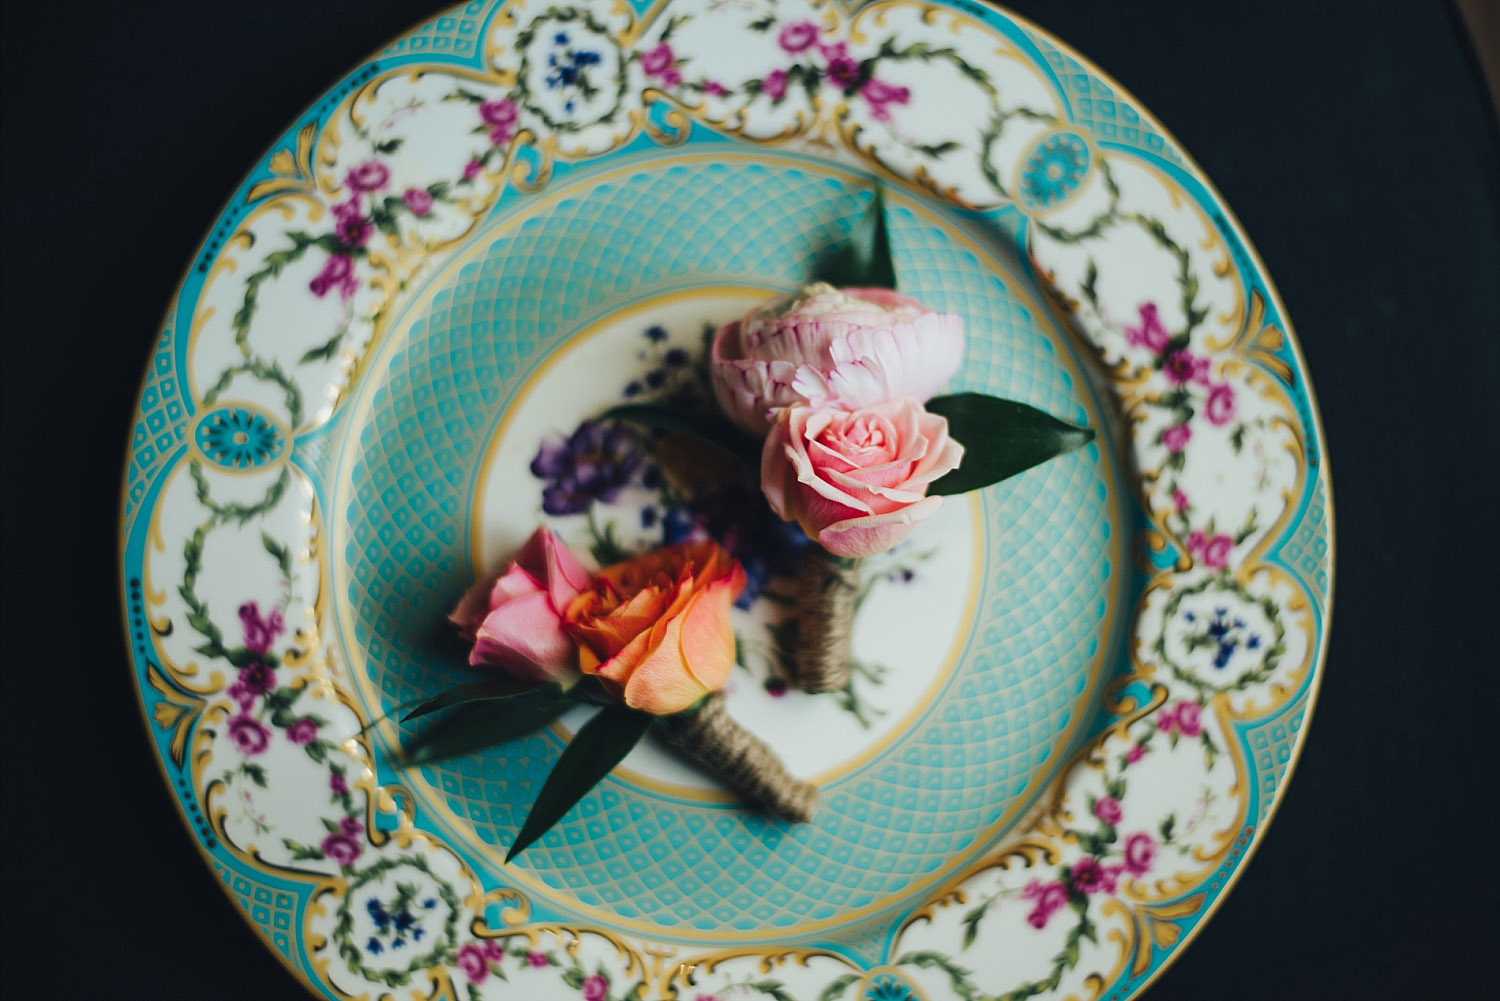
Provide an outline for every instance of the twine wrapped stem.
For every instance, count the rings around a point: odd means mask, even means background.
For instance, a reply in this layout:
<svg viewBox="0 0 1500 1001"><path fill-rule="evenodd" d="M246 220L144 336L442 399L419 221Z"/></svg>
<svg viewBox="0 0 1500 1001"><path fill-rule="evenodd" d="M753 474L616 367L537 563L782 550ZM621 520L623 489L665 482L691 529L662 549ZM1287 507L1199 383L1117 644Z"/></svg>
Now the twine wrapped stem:
<svg viewBox="0 0 1500 1001"><path fill-rule="evenodd" d="M854 613L860 585L860 559L837 557L815 544L806 548L800 565L797 592L798 623L795 683L804 690L812 693L841 691L849 685Z"/></svg>
<svg viewBox="0 0 1500 1001"><path fill-rule="evenodd" d="M791 776L775 753L763 742L743 728L728 715L722 693L715 693L707 697L698 710L661 718L660 734L668 744L686 755L749 801L777 818L794 822L806 822L811 819L817 798L816 787Z"/></svg>

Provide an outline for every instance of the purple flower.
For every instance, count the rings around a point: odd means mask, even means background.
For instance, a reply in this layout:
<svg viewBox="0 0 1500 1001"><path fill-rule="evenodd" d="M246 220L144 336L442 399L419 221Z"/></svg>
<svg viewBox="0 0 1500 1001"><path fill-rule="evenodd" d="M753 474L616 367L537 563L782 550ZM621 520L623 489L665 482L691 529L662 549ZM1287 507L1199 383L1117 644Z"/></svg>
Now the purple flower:
<svg viewBox="0 0 1500 1001"><path fill-rule="evenodd" d="M426 190L418 188L408 188L403 194L403 199L408 209L415 215L420 217L430 214L434 201L433 196Z"/></svg>
<svg viewBox="0 0 1500 1001"><path fill-rule="evenodd" d="M661 77L671 70L674 62L674 53L669 43L663 42L641 54L640 63L643 71L649 77Z"/></svg>
<svg viewBox="0 0 1500 1001"><path fill-rule="evenodd" d="M364 245L370 237L372 228L370 221L361 213L357 196L347 202L337 203L332 207L335 218L335 234L345 247L354 248Z"/></svg>
<svg viewBox="0 0 1500 1001"><path fill-rule="evenodd" d="M481 949L486 959L492 962L498 962L503 958L504 954L503 948L498 941L492 940L485 940L481 945Z"/></svg>
<svg viewBox="0 0 1500 1001"><path fill-rule="evenodd" d="M1139 306L1140 326L1136 327L1127 326L1125 330L1127 343L1133 346L1143 347L1158 354L1166 348L1170 338L1158 315L1158 309L1155 303L1147 303Z"/></svg>
<svg viewBox="0 0 1500 1001"><path fill-rule="evenodd" d="M1191 427L1185 424L1179 424L1168 428L1163 431L1161 440L1164 447L1170 452L1176 453L1182 451L1191 439L1192 433Z"/></svg>
<svg viewBox="0 0 1500 1001"><path fill-rule="evenodd" d="M350 835L340 833L328 835L321 843L321 849L324 856L342 867L347 867L353 864L361 853L361 845Z"/></svg>
<svg viewBox="0 0 1500 1001"><path fill-rule="evenodd" d="M1178 705L1175 716L1175 721L1178 729L1187 737L1196 737L1202 732L1201 716L1202 708L1198 703L1191 701L1183 701Z"/></svg>
<svg viewBox="0 0 1500 1001"><path fill-rule="evenodd" d="M257 661L248 664L240 670L238 677L238 683L244 685L247 690L255 695L263 695L276 688L274 669L265 663Z"/></svg>
<svg viewBox="0 0 1500 1001"><path fill-rule="evenodd" d="M1146 832L1137 832L1127 838L1124 850L1124 870L1136 877L1148 872L1156 856L1157 847L1154 838Z"/></svg>
<svg viewBox="0 0 1500 1001"><path fill-rule="evenodd" d="M874 79L869 79L859 91L870 106L872 117L879 121L890 121L890 115L887 105L892 104L906 105L910 97L910 90L903 86L899 87Z"/></svg>
<svg viewBox="0 0 1500 1001"><path fill-rule="evenodd" d="M1027 921L1036 929L1044 928L1051 915L1067 904L1067 889L1060 881L1044 884L1037 880L1032 880L1022 892L1023 899L1036 900L1034 908L1028 916Z"/></svg>
<svg viewBox="0 0 1500 1001"><path fill-rule="evenodd" d="M550 965L550 961L546 955L539 952L532 951L526 956L527 964L533 968L543 968Z"/></svg>
<svg viewBox="0 0 1500 1001"><path fill-rule="evenodd" d="M454 961L472 983L481 983L489 974L489 964L481 949L473 943L469 943L460 948Z"/></svg>
<svg viewBox="0 0 1500 1001"><path fill-rule="evenodd" d="M1209 359L1196 357L1186 350L1179 350L1169 355L1164 363L1163 370L1170 382L1180 385L1193 381L1207 385Z"/></svg>
<svg viewBox="0 0 1500 1001"><path fill-rule="evenodd" d="M782 28L778 38L779 43L784 50L789 53L798 53L810 48L817 40L819 29L815 24L809 21L802 21L789 24Z"/></svg>
<svg viewBox="0 0 1500 1001"><path fill-rule="evenodd" d="M565 442L554 439L544 440L530 467L535 476L550 481L543 491L543 508L546 513L556 515L584 513L595 500L612 502L629 483L642 462L642 455L633 433L621 423L602 424L585 420Z"/></svg>
<svg viewBox="0 0 1500 1001"><path fill-rule="evenodd" d="M242 625L245 647L252 653L259 654L267 652L275 639L284 629L284 622L280 610L273 610L269 616L262 617L256 602L250 601L241 605L238 611Z"/></svg>
<svg viewBox="0 0 1500 1001"><path fill-rule="evenodd" d="M709 81L704 84L704 92L713 96L722 96L727 93L726 89L719 83L715 81Z"/></svg>
<svg viewBox="0 0 1500 1001"><path fill-rule="evenodd" d="M1136 744L1125 755L1127 763L1132 764L1137 763L1144 757L1145 751L1144 745Z"/></svg>
<svg viewBox="0 0 1500 1001"><path fill-rule="evenodd" d="M840 42L831 46L821 46L821 51L827 59L827 75L829 80L837 86L847 92L856 88L860 82L861 70L860 63L848 54L846 43Z"/></svg>
<svg viewBox="0 0 1500 1001"><path fill-rule="evenodd" d="M480 115L485 124L490 126L489 136L493 144L501 145L507 142L514 136L519 117L519 110L516 104L508 99L483 102L480 106Z"/></svg>
<svg viewBox="0 0 1500 1001"><path fill-rule="evenodd" d="M333 772L330 776L330 780L329 784L331 792L335 795L340 796L347 794L348 790L347 780L342 772Z"/></svg>
<svg viewBox="0 0 1500 1001"><path fill-rule="evenodd" d="M1234 390L1227 384L1217 384L1210 389L1205 406L1206 414L1210 423L1216 426L1223 426L1233 419L1236 407Z"/></svg>
<svg viewBox="0 0 1500 1001"><path fill-rule="evenodd" d="M294 722L286 731L287 739L294 744L303 745L310 743L316 738L318 729L317 725L312 719L303 717Z"/></svg>
<svg viewBox="0 0 1500 1001"><path fill-rule="evenodd" d="M1104 868L1094 859L1090 857L1085 857L1073 865L1071 871L1071 882L1074 889L1086 894L1097 892L1102 888L1105 880Z"/></svg>
<svg viewBox="0 0 1500 1001"><path fill-rule="evenodd" d="M261 693L254 690L242 681L237 680L228 687L226 694L238 704L242 711L248 711L255 700Z"/></svg>
<svg viewBox="0 0 1500 1001"><path fill-rule="evenodd" d="M1195 530L1187 537L1186 544L1189 551L1200 559L1207 568L1216 569L1226 567L1234 545L1234 538L1222 532L1208 538L1201 530Z"/></svg>
<svg viewBox="0 0 1500 1001"><path fill-rule="evenodd" d="M389 179L389 170L378 161L370 160L351 168L346 177L347 187L356 192L374 192L385 186Z"/></svg>
<svg viewBox="0 0 1500 1001"><path fill-rule="evenodd" d="M347 815L340 819L339 824L340 832L345 835L352 838L357 836L362 833L364 829L362 823L355 817L351 815Z"/></svg>
<svg viewBox="0 0 1500 1001"><path fill-rule="evenodd" d="M1117 799L1111 796L1104 796L1096 801L1093 812L1098 819L1110 825L1117 825L1122 818L1123 813L1121 805Z"/></svg>
<svg viewBox="0 0 1500 1001"><path fill-rule="evenodd" d="M583 1001L602 1001L608 995L609 987L607 979L603 975L595 974L586 979L582 986L582 995Z"/></svg>
<svg viewBox="0 0 1500 1001"><path fill-rule="evenodd" d="M776 69L766 76L762 84L762 92L775 101L779 101L785 96L787 87L787 74L784 70Z"/></svg>
<svg viewBox="0 0 1500 1001"><path fill-rule="evenodd" d="M351 256L336 253L328 258L319 274L310 281L309 288L317 296L321 298L332 288L337 287L342 298L347 299L357 290L357 283L353 275L353 262Z"/></svg>
<svg viewBox="0 0 1500 1001"><path fill-rule="evenodd" d="M246 755L255 755L264 752L268 746L270 734L266 727L257 720L247 715L241 714L230 718L227 722L228 733L240 751Z"/></svg>
<svg viewBox="0 0 1500 1001"><path fill-rule="evenodd" d="M472 180L480 174L483 168L483 162L476 157L471 159L465 166L462 175L464 180Z"/></svg>

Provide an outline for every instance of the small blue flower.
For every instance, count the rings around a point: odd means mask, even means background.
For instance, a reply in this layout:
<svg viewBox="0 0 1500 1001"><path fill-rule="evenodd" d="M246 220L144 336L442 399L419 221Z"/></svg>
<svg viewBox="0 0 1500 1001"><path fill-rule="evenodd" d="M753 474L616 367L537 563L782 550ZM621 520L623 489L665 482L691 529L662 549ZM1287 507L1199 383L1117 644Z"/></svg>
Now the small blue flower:
<svg viewBox="0 0 1500 1001"><path fill-rule="evenodd" d="M1261 644L1261 640L1258 634L1252 634L1248 638L1246 642L1247 649L1254 650L1258 649Z"/></svg>
<svg viewBox="0 0 1500 1001"><path fill-rule="evenodd" d="M400 948L406 944L405 938L397 937L392 941L391 946L393 948Z"/></svg>
<svg viewBox="0 0 1500 1001"><path fill-rule="evenodd" d="M654 464L647 464L642 473L642 483L647 489L654 490L660 489L663 485L664 481L660 468Z"/></svg>
<svg viewBox="0 0 1500 1001"><path fill-rule="evenodd" d="M394 927L399 932L404 932L411 928L415 922L415 917L408 911L404 909L396 915L394 921Z"/></svg>
<svg viewBox="0 0 1500 1001"><path fill-rule="evenodd" d="M422 906L427 909L433 908L436 904L435 898L431 897L422 900Z"/></svg>
<svg viewBox="0 0 1500 1001"><path fill-rule="evenodd" d="M683 348L672 348L666 352L663 358L666 365L673 367L680 367L687 364L689 360L689 355Z"/></svg>
<svg viewBox="0 0 1500 1001"><path fill-rule="evenodd" d="M640 515L640 519L642 527L648 529L654 526L658 519L658 511L654 506L648 505L641 510Z"/></svg>
<svg viewBox="0 0 1500 1001"><path fill-rule="evenodd" d="M1219 644L1217 653L1213 662L1214 667L1221 670L1227 667L1235 651L1237 644L1233 642Z"/></svg>
<svg viewBox="0 0 1500 1001"><path fill-rule="evenodd" d="M658 343L665 341L668 335L665 329L659 325L653 325L645 330L644 335L648 340Z"/></svg>
<svg viewBox="0 0 1500 1001"><path fill-rule="evenodd" d="M198 425L195 435L196 443L205 456L221 466L238 469L261 465L282 452L282 440L279 430L264 417L247 409L235 407L222 409L213 413Z"/></svg>
<svg viewBox="0 0 1500 1001"><path fill-rule="evenodd" d="M654 369L646 374L645 379L646 385L652 389L658 389L664 384L666 377L666 373L661 369Z"/></svg>
<svg viewBox="0 0 1500 1001"><path fill-rule="evenodd" d="M677 507L669 507L663 517L663 542L670 545L686 540L695 530L697 523L695 516L685 508Z"/></svg>
<svg viewBox="0 0 1500 1001"><path fill-rule="evenodd" d="M413 941L420 941L424 934L424 928L418 927L413 930L412 935Z"/></svg>
<svg viewBox="0 0 1500 1001"><path fill-rule="evenodd" d="M645 389L640 381L632 381L624 387L623 394L627 397L633 397L638 395Z"/></svg>
<svg viewBox="0 0 1500 1001"><path fill-rule="evenodd" d="M564 45L568 43L569 39L565 31L558 31L554 36L554 43L560 45Z"/></svg>
<svg viewBox="0 0 1500 1001"><path fill-rule="evenodd" d="M366 943L366 951L373 955L377 955L385 950L378 938L371 936Z"/></svg>

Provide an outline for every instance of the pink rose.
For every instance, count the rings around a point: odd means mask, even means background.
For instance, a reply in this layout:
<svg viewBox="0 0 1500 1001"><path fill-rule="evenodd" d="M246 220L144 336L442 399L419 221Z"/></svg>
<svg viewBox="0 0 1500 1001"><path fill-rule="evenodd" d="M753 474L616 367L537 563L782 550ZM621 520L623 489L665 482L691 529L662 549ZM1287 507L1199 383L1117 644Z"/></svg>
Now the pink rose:
<svg viewBox="0 0 1500 1001"><path fill-rule="evenodd" d="M1052 914L1064 907L1067 902L1067 888L1060 882L1044 884L1034 879L1022 892L1022 898L1036 901L1034 908L1027 919L1032 926L1039 929L1043 928Z"/></svg>
<svg viewBox="0 0 1500 1001"><path fill-rule="evenodd" d="M794 406L785 412L767 437L762 456L762 488L773 510L786 521L796 520L806 533L831 553L845 558L866 556L888 550L909 533L917 522L933 515L942 505L942 497L925 495L931 483L960 465L964 447L948 438L946 418L929 413L910 398L897 398L852 411Z"/></svg>
<svg viewBox="0 0 1500 1001"><path fill-rule="evenodd" d="M474 641L469 663L496 665L518 676L539 681L567 680L576 671L574 644L563 629L562 613L571 601L590 583L588 574L550 529L543 527L534 532L515 559L500 573L475 585L450 616L465 638Z"/></svg>
<svg viewBox="0 0 1500 1001"><path fill-rule="evenodd" d="M609 987L608 981L602 975L596 974L587 978L582 985L582 995L583 1001L602 1001L608 995Z"/></svg>
<svg viewBox="0 0 1500 1001"><path fill-rule="evenodd" d="M1105 870L1094 858L1084 857L1073 865L1071 871L1071 880L1073 888L1085 894L1093 893L1101 890L1105 879Z"/></svg>
<svg viewBox="0 0 1500 1001"><path fill-rule="evenodd" d="M1206 401L1205 409L1209 422L1216 426L1223 426L1233 419L1236 409L1234 392L1228 384L1218 384L1211 388Z"/></svg>
<svg viewBox="0 0 1500 1001"><path fill-rule="evenodd" d="M1186 424L1171 426L1162 432L1162 444L1171 453L1181 452L1191 439L1192 433L1191 428Z"/></svg>
<svg viewBox="0 0 1500 1001"><path fill-rule="evenodd" d="M669 43L663 42L641 54L640 63L643 71L649 77L658 77L670 70L674 61L674 53Z"/></svg>
<svg viewBox="0 0 1500 1001"><path fill-rule="evenodd" d="M872 78L861 87L860 92L870 106L872 117L880 121L887 121L891 118L887 105L892 104L906 105L909 101L910 93L909 88L895 86Z"/></svg>
<svg viewBox="0 0 1500 1001"><path fill-rule="evenodd" d="M1128 764L1133 764L1137 763L1144 757L1145 751L1144 747L1139 744L1135 744L1125 755Z"/></svg>
<svg viewBox="0 0 1500 1001"><path fill-rule="evenodd" d="M765 434L780 409L797 404L853 410L904 395L922 403L933 395L960 365L964 348L963 322L953 314L935 314L913 299L885 289L836 289L822 282L805 288L800 295L761 307L717 330L711 350L712 374L716 396L728 416L754 434Z"/></svg>
<svg viewBox="0 0 1500 1001"><path fill-rule="evenodd" d="M1143 347L1154 353L1159 353L1165 349L1170 339L1169 335L1159 318L1157 306L1153 303L1147 303L1138 307L1141 323L1138 327L1125 326L1125 330L1127 343L1133 346Z"/></svg>
<svg viewBox="0 0 1500 1001"><path fill-rule="evenodd" d="M459 949L455 959L455 963L472 983L482 982L489 974L489 964L482 950L473 943L468 943Z"/></svg>
<svg viewBox="0 0 1500 1001"><path fill-rule="evenodd" d="M1110 825L1117 825L1122 817L1122 809L1118 800L1111 796L1105 796L1096 801L1093 812L1098 819Z"/></svg>
<svg viewBox="0 0 1500 1001"><path fill-rule="evenodd" d="M434 203L433 197L428 191L418 188L408 188L403 195L403 200L410 211L419 217L428 215Z"/></svg>
<svg viewBox="0 0 1500 1001"><path fill-rule="evenodd" d="M364 829L362 823L355 817L351 815L347 815L340 819L339 824L340 832L344 835L350 838L354 838L363 833Z"/></svg>
<svg viewBox="0 0 1500 1001"><path fill-rule="evenodd" d="M709 81L703 85L706 94L714 96L722 96L727 93L726 88L721 84L715 81Z"/></svg>
<svg viewBox="0 0 1500 1001"><path fill-rule="evenodd" d="M503 145L514 136L519 118L519 109L515 103L508 99L482 102L479 109L482 120L490 127L489 137L494 145Z"/></svg>
<svg viewBox="0 0 1500 1001"><path fill-rule="evenodd" d="M1181 512L1186 510L1190 505L1189 497L1181 489L1174 489L1173 494L1173 505L1175 510Z"/></svg>
<svg viewBox="0 0 1500 1001"><path fill-rule="evenodd" d="M839 42L833 45L823 45L819 48L827 60L827 77L830 82L848 93L860 83L860 63L847 53L847 46L845 42Z"/></svg>
<svg viewBox="0 0 1500 1001"><path fill-rule="evenodd" d="M230 738L244 755L255 755L264 752L268 748L270 735L268 730L257 720L250 716L241 714L228 719L226 726Z"/></svg>
<svg viewBox="0 0 1500 1001"><path fill-rule="evenodd" d="M286 736L293 744L302 745L308 744L316 738L318 726L311 718L300 718L286 729Z"/></svg>
<svg viewBox="0 0 1500 1001"><path fill-rule="evenodd" d="M785 96L787 87L787 74L784 70L778 69L768 74L765 78L762 85L762 92L774 100L779 101Z"/></svg>
<svg viewBox="0 0 1500 1001"><path fill-rule="evenodd" d="M347 867L353 864L361 853L361 848L358 842L350 835L340 833L328 835L321 844L321 849L324 856L342 867Z"/></svg>
<svg viewBox="0 0 1500 1001"><path fill-rule="evenodd" d="M780 46L788 53L796 53L804 51L812 46L816 42L818 35L818 27L810 21L802 21L789 24L782 28L778 38Z"/></svg>
<svg viewBox="0 0 1500 1001"><path fill-rule="evenodd" d="M543 968L550 965L550 961L546 955L539 952L530 952L527 956L527 964L533 968Z"/></svg>
<svg viewBox="0 0 1500 1001"><path fill-rule="evenodd" d="M1169 381L1175 384L1185 384L1191 381L1207 385L1210 362L1206 357L1200 358L1183 349L1169 354L1163 366L1163 370Z"/></svg>
<svg viewBox="0 0 1500 1001"><path fill-rule="evenodd" d="M351 168L346 177L346 183L351 190L357 192L373 192L385 186L389 179L389 170L378 161L370 160Z"/></svg>
<svg viewBox="0 0 1500 1001"><path fill-rule="evenodd" d="M1177 707L1175 715L1175 722L1177 727L1185 737L1196 737L1202 732L1201 717L1202 708L1198 703L1190 701L1182 701Z"/></svg>
<svg viewBox="0 0 1500 1001"><path fill-rule="evenodd" d="M310 290L320 298L333 288L337 288L344 299L349 298L357 288L357 282L353 275L353 261L350 256L343 254L334 254L329 257L320 271L309 283ZM346 225L341 222L340 226Z"/></svg>
<svg viewBox="0 0 1500 1001"><path fill-rule="evenodd" d="M478 157L470 159L463 169L462 176L464 180L472 180L480 175L483 169L483 163Z"/></svg>
<svg viewBox="0 0 1500 1001"><path fill-rule="evenodd" d="M1124 869L1132 875L1141 876L1149 870L1155 857L1157 849L1156 842L1149 833L1137 832L1127 838L1124 850Z"/></svg>
<svg viewBox="0 0 1500 1001"><path fill-rule="evenodd" d="M1234 544L1233 538L1226 534L1215 534L1204 546L1202 552L1203 563L1207 567L1215 569L1225 567L1228 563Z"/></svg>
<svg viewBox="0 0 1500 1001"><path fill-rule="evenodd" d="M494 940L485 940L481 945L481 950L486 959L492 962L497 962L503 959L504 953L503 949L499 942Z"/></svg>

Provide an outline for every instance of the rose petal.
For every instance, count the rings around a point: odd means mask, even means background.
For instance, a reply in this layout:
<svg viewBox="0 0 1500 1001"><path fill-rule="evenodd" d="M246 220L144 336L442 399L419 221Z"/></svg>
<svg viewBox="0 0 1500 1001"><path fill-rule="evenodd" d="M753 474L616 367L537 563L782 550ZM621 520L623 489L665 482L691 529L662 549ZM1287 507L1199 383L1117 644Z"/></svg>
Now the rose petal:
<svg viewBox="0 0 1500 1001"><path fill-rule="evenodd" d="M906 507L883 514L851 519L827 525L816 536L818 542L833 555L848 558L855 558L873 555L888 550L907 536L917 522L931 516L942 506L943 497L932 496Z"/></svg>
<svg viewBox="0 0 1500 1001"><path fill-rule="evenodd" d="M547 595L543 591L508 601L488 615L476 632L475 643L469 661L471 665L492 664L529 677L547 679L570 661L573 647Z"/></svg>

